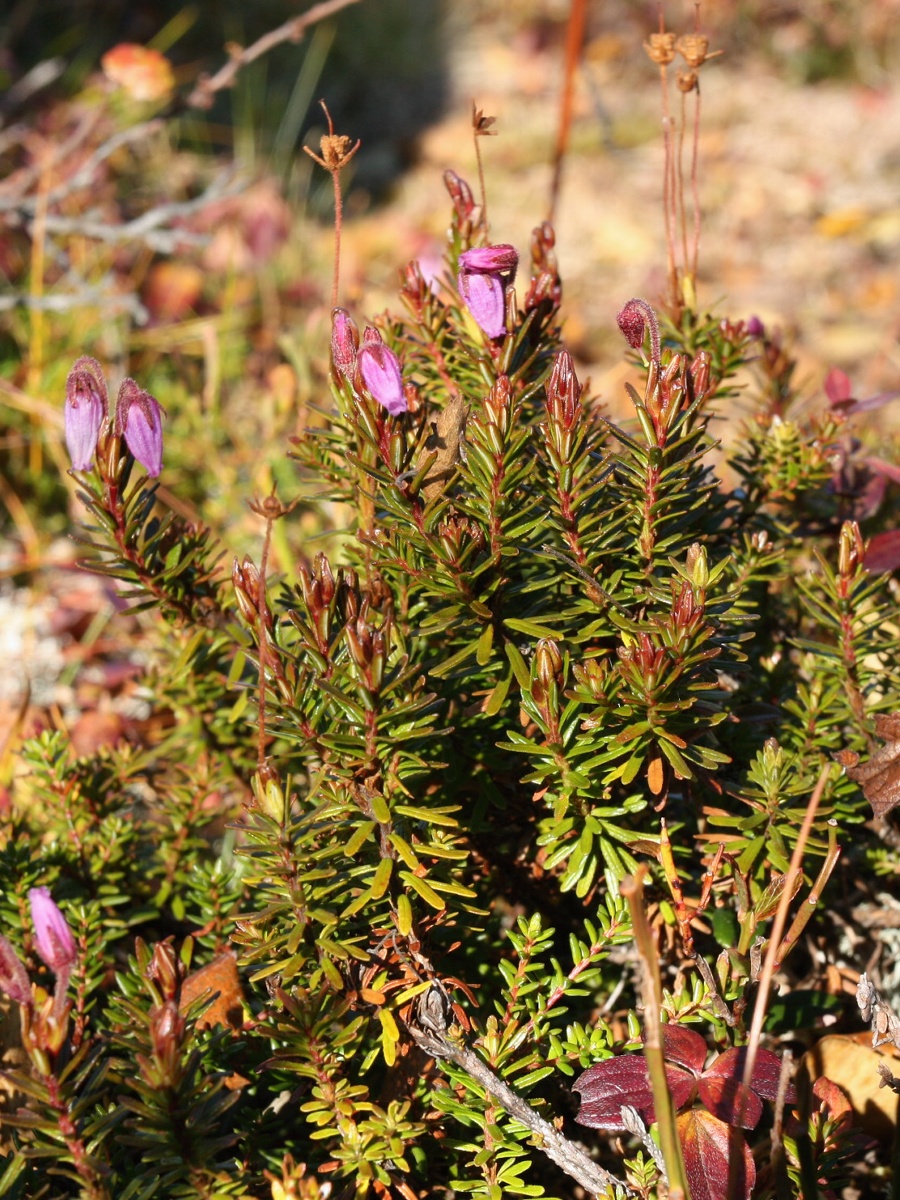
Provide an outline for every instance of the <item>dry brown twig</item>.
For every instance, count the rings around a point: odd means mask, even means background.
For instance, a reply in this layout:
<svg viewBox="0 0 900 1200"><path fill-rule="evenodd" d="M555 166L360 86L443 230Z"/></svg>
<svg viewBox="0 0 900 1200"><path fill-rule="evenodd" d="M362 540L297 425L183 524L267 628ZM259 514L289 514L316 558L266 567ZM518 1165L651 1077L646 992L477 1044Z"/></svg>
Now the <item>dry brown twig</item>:
<svg viewBox="0 0 900 1200"><path fill-rule="evenodd" d="M559 120L553 159L548 219L552 225L555 219L562 178L563 167L569 144L573 114L575 77L582 53L586 28L587 0L572 0L567 27L565 53L564 76L560 99Z"/></svg>
<svg viewBox="0 0 900 1200"><path fill-rule="evenodd" d="M871 1023L872 1031L872 1045L875 1049L889 1042L900 1049L900 1021L886 1001L882 998L864 971L858 983L856 997L863 1020ZM894 1076L888 1065L883 1062L878 1064L878 1072L881 1078L881 1087L887 1087L900 1095L900 1079Z"/></svg>
<svg viewBox="0 0 900 1200"><path fill-rule="evenodd" d="M302 14L263 35L248 47L241 47L233 43L227 47L229 61L212 76L202 75L185 102L188 107L207 109L211 107L215 93L232 86L240 69L284 42L298 42L309 27L335 14L359 0L324 0Z"/></svg>
<svg viewBox="0 0 900 1200"><path fill-rule="evenodd" d="M441 984L434 982L418 1001L414 1017L408 1026L417 1046L436 1059L449 1059L469 1075L510 1115L537 1135L539 1148L565 1172L593 1194L605 1193L611 1185L631 1192L625 1184L589 1158L583 1150L542 1117L487 1066L479 1056L450 1034L450 1017L452 1010L447 992Z"/></svg>
<svg viewBox="0 0 900 1200"><path fill-rule="evenodd" d="M748 1037L743 1082L746 1088L752 1079L769 993L786 924L788 911L794 892L794 882L802 870L802 857L831 769L830 763L823 766L808 805L795 845L781 898L768 942L767 950L760 975L757 995ZM818 897L811 894L805 904L815 903Z"/></svg>

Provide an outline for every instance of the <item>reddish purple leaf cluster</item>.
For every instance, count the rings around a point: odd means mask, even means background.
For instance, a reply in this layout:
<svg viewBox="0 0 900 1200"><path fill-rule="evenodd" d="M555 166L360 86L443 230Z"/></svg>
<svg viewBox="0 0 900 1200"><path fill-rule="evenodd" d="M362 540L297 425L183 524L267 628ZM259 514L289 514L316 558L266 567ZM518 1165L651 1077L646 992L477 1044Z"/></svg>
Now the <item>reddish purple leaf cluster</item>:
<svg viewBox="0 0 900 1200"><path fill-rule="evenodd" d="M762 1113L762 1099L776 1100L781 1070L780 1059L770 1051L758 1050L749 1086L743 1084L746 1048L729 1048L706 1066L708 1048L701 1034L686 1027L671 1025L662 1028L667 1081L675 1109L688 1109L678 1117L678 1129L693 1200L733 1200L749 1196L756 1177L752 1155L737 1127L754 1129ZM582 1095L577 1120L583 1125L613 1131L625 1131L621 1108L632 1105L649 1125L655 1119L652 1089L645 1058L642 1054L624 1054L599 1062L582 1074L572 1087ZM793 1086L787 1087L785 1099L791 1103L796 1099ZM690 1108L698 1098L706 1108Z"/></svg>
<svg viewBox="0 0 900 1200"><path fill-rule="evenodd" d="M781 1062L774 1053L764 1050L758 1052L749 1088L742 1083L746 1049L732 1048L719 1055L708 1067L704 1067L708 1051L705 1040L696 1030L669 1024L663 1028L667 1080L676 1109L684 1109L698 1097L709 1112L728 1124L750 1129L755 1127L762 1113L761 1099L776 1100ZM654 1120L652 1090L644 1055L626 1053L597 1063L582 1074L573 1086L582 1095L577 1121L591 1127L619 1131L626 1130L620 1113L623 1105L632 1105L648 1123ZM793 1100L793 1089L789 1087L787 1099Z"/></svg>

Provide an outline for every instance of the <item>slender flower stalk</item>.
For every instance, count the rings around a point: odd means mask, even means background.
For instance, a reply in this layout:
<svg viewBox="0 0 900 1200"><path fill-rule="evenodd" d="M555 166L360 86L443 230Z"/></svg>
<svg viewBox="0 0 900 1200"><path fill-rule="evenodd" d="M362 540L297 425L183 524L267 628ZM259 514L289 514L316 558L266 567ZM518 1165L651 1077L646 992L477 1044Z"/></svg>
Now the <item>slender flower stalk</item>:
<svg viewBox="0 0 900 1200"><path fill-rule="evenodd" d="M340 178L340 173L356 154L361 144L359 139L351 146L351 139L345 135L336 135L330 113L324 101L320 102L328 123L328 133L320 139L321 157L308 147L303 150L332 176L335 210L335 246L331 302L333 310L338 304L343 205Z"/></svg>

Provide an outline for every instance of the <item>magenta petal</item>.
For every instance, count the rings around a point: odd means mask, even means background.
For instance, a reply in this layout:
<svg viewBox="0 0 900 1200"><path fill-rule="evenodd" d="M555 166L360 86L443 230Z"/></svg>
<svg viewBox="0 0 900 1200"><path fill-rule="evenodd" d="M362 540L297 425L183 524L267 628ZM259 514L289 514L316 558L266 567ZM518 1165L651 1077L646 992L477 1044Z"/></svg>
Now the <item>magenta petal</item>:
<svg viewBox="0 0 900 1200"><path fill-rule="evenodd" d="M471 249L462 253L459 257L459 267L461 272L472 273L477 272L490 274L507 273L513 278L518 264L518 253L511 244L498 244L490 246Z"/></svg>
<svg viewBox="0 0 900 1200"><path fill-rule="evenodd" d="M831 405L836 406L852 399L852 384L847 374L836 367L831 367L827 375L824 384L824 389Z"/></svg>
<svg viewBox="0 0 900 1200"><path fill-rule="evenodd" d="M53 900L48 888L40 887L29 890L29 899L37 949L42 960L57 974L67 970L75 963L77 956L76 943L63 914Z"/></svg>
<svg viewBox="0 0 900 1200"><path fill-rule="evenodd" d="M505 288L500 275L460 270L458 281L458 286L461 297L478 325L488 337L495 338L503 336L507 333L505 321L506 309Z"/></svg>
<svg viewBox="0 0 900 1200"><path fill-rule="evenodd" d="M359 343L358 329L347 311L341 307L332 310L332 361L336 371L347 378L352 378L356 368L357 354Z"/></svg>
<svg viewBox="0 0 900 1200"><path fill-rule="evenodd" d="M368 336L358 354L358 367L364 383L373 398L393 416L406 412L408 407L403 387L400 363L395 354L381 341L369 340Z"/></svg>
<svg viewBox="0 0 900 1200"><path fill-rule="evenodd" d="M626 1129L621 1114L622 1107L628 1105L635 1107L645 1120L653 1121L652 1091L645 1061L642 1055L627 1054L613 1057L596 1064L583 1073L573 1084L573 1089L581 1094L581 1104L575 1120L589 1127L620 1131Z"/></svg>
<svg viewBox="0 0 900 1200"><path fill-rule="evenodd" d="M160 474L162 466L162 438L161 423L141 408L133 408L126 419L124 432L126 442L135 459L143 465L151 477L156 477Z"/></svg>
<svg viewBox="0 0 900 1200"><path fill-rule="evenodd" d="M864 563L866 569L873 573L882 573L896 570L900 565L900 530L893 530L875 534L869 542L866 551Z"/></svg>

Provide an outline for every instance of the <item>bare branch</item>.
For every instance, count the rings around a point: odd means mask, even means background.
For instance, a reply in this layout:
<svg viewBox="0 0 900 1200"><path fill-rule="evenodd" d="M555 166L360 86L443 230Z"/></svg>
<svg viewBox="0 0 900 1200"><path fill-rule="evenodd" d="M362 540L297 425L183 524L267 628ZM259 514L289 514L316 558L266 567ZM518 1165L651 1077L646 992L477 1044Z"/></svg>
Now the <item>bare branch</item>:
<svg viewBox="0 0 900 1200"><path fill-rule="evenodd" d="M217 201L241 193L246 183L234 179L233 172L227 171L217 177L201 195L187 201L158 205L128 222L116 224L96 214L87 213L76 217L64 217L49 213L44 220L45 229L52 234L77 235L108 243L141 241L150 248L161 253L172 253L178 246L187 244L202 245L208 241L207 236L186 230L166 228L173 221L190 216Z"/></svg>
<svg viewBox="0 0 900 1200"><path fill-rule="evenodd" d="M410 1032L418 1045L433 1057L449 1059L476 1081L511 1116L537 1135L536 1145L567 1174L595 1195L606 1191L611 1186L628 1191L628 1186L591 1160L583 1150L542 1117L501 1079L471 1050L448 1035L450 1004L445 990L441 985L435 983L420 997L414 1021L409 1025Z"/></svg>
<svg viewBox="0 0 900 1200"><path fill-rule="evenodd" d="M212 76L203 75L185 101L188 107L207 109L211 106L214 95L219 91L232 86L239 70L278 45L288 41L299 41L308 27L357 2L357 0L323 0L298 17L291 19L263 36L246 48L228 46L230 60Z"/></svg>
<svg viewBox="0 0 900 1200"><path fill-rule="evenodd" d="M136 294L95 287L86 287L77 291L48 294L37 296L26 293L13 293L0 296L0 312L9 311L18 307L39 311L57 313L92 307L103 309L106 313L127 312L139 325L147 321L149 314Z"/></svg>

